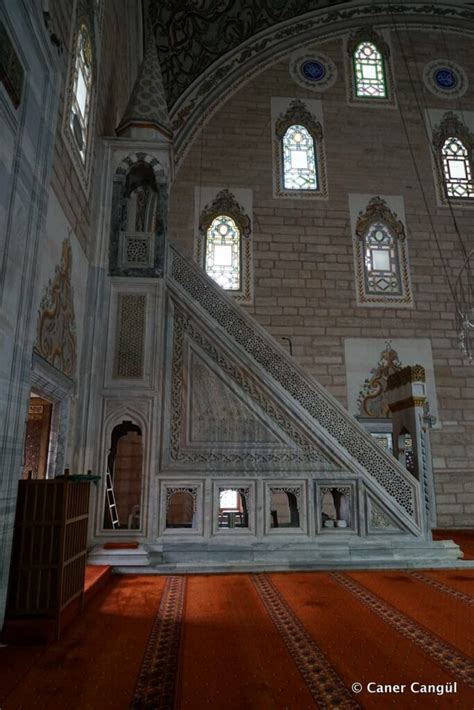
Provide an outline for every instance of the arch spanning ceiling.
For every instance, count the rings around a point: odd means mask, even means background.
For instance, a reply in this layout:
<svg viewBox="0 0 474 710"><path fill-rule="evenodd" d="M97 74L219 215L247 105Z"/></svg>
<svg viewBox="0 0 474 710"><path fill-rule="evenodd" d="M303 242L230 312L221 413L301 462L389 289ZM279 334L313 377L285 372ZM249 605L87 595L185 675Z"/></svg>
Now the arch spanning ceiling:
<svg viewBox="0 0 474 710"><path fill-rule="evenodd" d="M315 10L331 6L337 6L352 3L323 0L150 0L150 15L156 38L161 68L168 101L170 107L174 104L192 82L214 62L227 52L237 47L257 34L277 24Z"/></svg>
<svg viewBox="0 0 474 710"><path fill-rule="evenodd" d="M366 0L331 2L327 0L148 0L150 18L156 39L160 63L175 141L175 157L179 164L197 130L222 101L253 76L298 47L327 39L365 24L389 26L399 22L402 26L418 24L474 31L474 16L473 3L461 0L436 1L429 3L418 1L381 2Z"/></svg>

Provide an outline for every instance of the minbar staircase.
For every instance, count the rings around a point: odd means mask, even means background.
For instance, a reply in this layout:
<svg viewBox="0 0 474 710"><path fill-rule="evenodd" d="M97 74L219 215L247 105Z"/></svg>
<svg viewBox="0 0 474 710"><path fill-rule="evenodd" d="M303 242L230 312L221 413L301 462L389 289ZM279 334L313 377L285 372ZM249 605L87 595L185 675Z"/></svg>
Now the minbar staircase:
<svg viewBox="0 0 474 710"><path fill-rule="evenodd" d="M257 523L250 535L217 535L215 528L202 535L173 535L171 530L162 530L156 542L143 543L140 550L148 555L148 572L326 568L335 567L460 566L460 549L453 541L433 541L421 483L374 440L330 393L302 369L276 341L199 267L172 245L167 249L165 279L166 300L166 350L169 354L165 369L164 439L159 477L167 480L195 477L212 481L249 478L261 493ZM223 451L221 446L210 447L208 452L189 446L189 438L178 431L176 421L184 418L180 409L190 374L203 364L238 396L240 391L263 422L281 431L279 455L250 441L240 455ZM264 491L268 481L285 479L304 482L306 492L304 529L297 532L271 530ZM324 488L332 485L351 489L352 523L347 530L327 530L322 526L318 501ZM122 571L133 569L132 559L129 565L116 565ZM97 562L113 562L98 555ZM203 517L215 515L210 507ZM180 368L188 374L180 379Z"/></svg>

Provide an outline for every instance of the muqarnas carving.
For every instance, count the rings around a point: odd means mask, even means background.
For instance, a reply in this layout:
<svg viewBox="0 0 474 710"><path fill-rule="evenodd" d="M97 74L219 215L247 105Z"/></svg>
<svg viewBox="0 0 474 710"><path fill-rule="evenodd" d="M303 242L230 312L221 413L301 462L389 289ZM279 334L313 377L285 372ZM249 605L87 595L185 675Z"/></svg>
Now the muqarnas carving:
<svg viewBox="0 0 474 710"><path fill-rule="evenodd" d="M72 262L72 252L69 239L64 239L62 246L62 255L60 264L56 266L54 278L49 282L40 304L37 331L36 349L45 360L69 377L74 377L76 366L77 355L73 289L71 284Z"/></svg>

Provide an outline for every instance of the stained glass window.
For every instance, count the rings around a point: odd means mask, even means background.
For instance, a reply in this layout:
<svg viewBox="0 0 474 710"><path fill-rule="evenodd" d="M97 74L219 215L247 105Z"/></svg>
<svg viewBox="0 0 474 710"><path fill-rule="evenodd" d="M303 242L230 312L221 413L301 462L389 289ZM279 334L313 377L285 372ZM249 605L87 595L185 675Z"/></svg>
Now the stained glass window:
<svg viewBox="0 0 474 710"><path fill-rule="evenodd" d="M76 142L82 161L85 162L87 145L90 104L92 84L92 51L90 38L88 30L85 25L81 25L78 35L76 50L73 91L70 118L70 126Z"/></svg>
<svg viewBox="0 0 474 710"><path fill-rule="evenodd" d="M373 43L366 41L362 41L356 48L353 55L354 72L355 82L355 93L358 98L387 98L387 90L384 67L384 61L381 53Z"/></svg>
<svg viewBox="0 0 474 710"><path fill-rule="evenodd" d="M227 215L220 215L214 218L206 233L205 264L205 269L208 275L225 290L240 290L241 286L241 237L239 228L233 218Z"/></svg>
<svg viewBox="0 0 474 710"><path fill-rule="evenodd" d="M288 127L282 139L283 149L283 185L284 189L293 190L318 190L318 185L315 152L315 147L313 138L309 132L303 125L296 124Z"/></svg>
<svg viewBox="0 0 474 710"><path fill-rule="evenodd" d="M366 291L369 294L401 294L401 285L397 245L396 240L386 225L381 222L373 222L367 230L364 242Z"/></svg>
<svg viewBox="0 0 474 710"><path fill-rule="evenodd" d="M441 151L444 178L446 193L448 197L457 198L469 198L474 197L474 188L468 151L462 141L456 137L448 137L443 144Z"/></svg>

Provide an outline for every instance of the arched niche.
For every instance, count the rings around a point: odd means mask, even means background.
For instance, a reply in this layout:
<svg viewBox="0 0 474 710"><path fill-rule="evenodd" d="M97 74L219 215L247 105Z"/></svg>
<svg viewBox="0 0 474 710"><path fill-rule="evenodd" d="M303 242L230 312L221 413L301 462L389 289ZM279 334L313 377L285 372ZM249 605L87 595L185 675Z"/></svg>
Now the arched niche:
<svg viewBox="0 0 474 710"><path fill-rule="evenodd" d="M192 490L181 489L176 491L171 490L168 494L166 513L166 528L191 528L195 527L195 497Z"/></svg>
<svg viewBox="0 0 474 710"><path fill-rule="evenodd" d="M300 528L300 516L298 506L298 500L296 494L291 491L271 489L271 496L270 508L271 516L271 528Z"/></svg>
<svg viewBox="0 0 474 710"><path fill-rule="evenodd" d="M222 529L249 528L248 498L248 489L234 488L219 489L218 529Z"/></svg>
<svg viewBox="0 0 474 710"><path fill-rule="evenodd" d="M143 463L144 457L142 431L140 427L131 421L123 421L112 428L110 439L110 446L107 457L107 473L105 483L105 489L103 524L104 530L137 530L141 528L141 508L143 477Z"/></svg>
<svg viewBox="0 0 474 710"><path fill-rule="evenodd" d="M351 528L353 522L352 499L352 492L350 487L340 486L324 487L320 488L321 504L321 523L323 528Z"/></svg>
<svg viewBox="0 0 474 710"><path fill-rule="evenodd" d="M112 195L112 205L109 262L109 273L113 276L159 277L163 275L167 206L167 179L162 167L156 159L143 153L138 153L124 159L115 173Z"/></svg>

